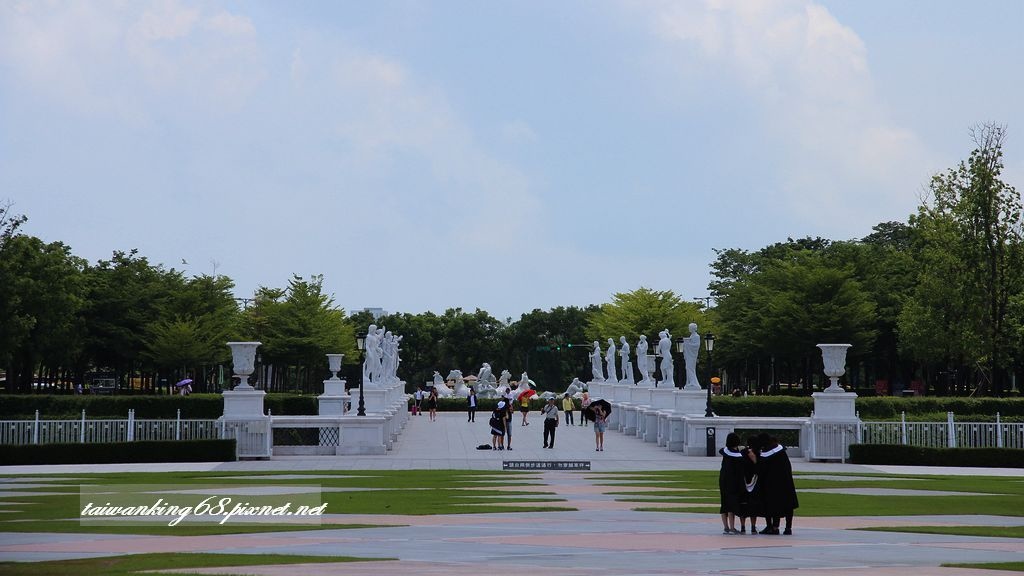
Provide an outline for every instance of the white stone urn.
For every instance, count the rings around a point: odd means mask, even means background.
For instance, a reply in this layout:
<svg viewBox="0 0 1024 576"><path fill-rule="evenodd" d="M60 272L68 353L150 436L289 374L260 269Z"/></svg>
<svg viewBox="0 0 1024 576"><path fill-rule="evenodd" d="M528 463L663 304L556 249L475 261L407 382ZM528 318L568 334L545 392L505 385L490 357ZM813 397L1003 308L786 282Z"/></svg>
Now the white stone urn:
<svg viewBox="0 0 1024 576"><path fill-rule="evenodd" d="M850 344L818 344L817 346L822 352L824 367L824 374L830 378L831 384L824 392L833 393L841 393L846 392L838 385L838 378L845 374L845 364L847 352L852 345Z"/></svg>
<svg viewBox="0 0 1024 576"><path fill-rule="evenodd" d="M239 383L233 390L255 390L252 386L248 384L248 378L254 371L256 350L261 344L261 342L228 342L227 345L231 348L233 361L234 377L239 378Z"/></svg>
<svg viewBox="0 0 1024 576"><path fill-rule="evenodd" d="M326 354L329 364L329 369L332 374L331 380L339 380L337 373L341 368L342 360L345 354Z"/></svg>

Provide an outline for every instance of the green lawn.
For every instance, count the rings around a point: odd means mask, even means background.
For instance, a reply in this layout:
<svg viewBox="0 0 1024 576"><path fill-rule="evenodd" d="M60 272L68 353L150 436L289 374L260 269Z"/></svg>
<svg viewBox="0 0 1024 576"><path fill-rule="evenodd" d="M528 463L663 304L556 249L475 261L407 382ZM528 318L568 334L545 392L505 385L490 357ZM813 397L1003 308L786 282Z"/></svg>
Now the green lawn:
<svg viewBox="0 0 1024 576"><path fill-rule="evenodd" d="M1011 562L1007 563L994 563L972 564L942 564L942 566L947 567L969 568L974 569L996 570L1013 571L1024 572L1024 562Z"/></svg>
<svg viewBox="0 0 1024 576"><path fill-rule="evenodd" d="M70 574L97 574L107 576L125 576L137 574L141 571L196 568L292 564L307 563L333 563L363 561L368 560L352 557L322 556L177 553L156 553L55 561L31 562L0 562L0 576L66 576Z"/></svg>
<svg viewBox="0 0 1024 576"><path fill-rule="evenodd" d="M325 491L312 495L295 495L297 503L315 498L315 504L326 503L326 514L399 514L418 515L572 510L558 503L565 501L552 494L534 494L515 489L518 483L537 476L526 473L501 473L470 471L427 471L335 472L307 472L320 478L289 478L286 472L261 474L261 478L246 478L255 475L212 472L78 474L63 481L59 475L45 476L63 484L62 488L47 487L19 490L19 492L63 493L0 498L0 502L14 502L18 504L3 507L6 511L0 518L0 532L45 532L134 533L157 535L181 535L184 526L152 525L82 526L78 518L80 510L79 489L85 484L103 489L131 485L150 485L180 489L229 485L242 487L251 486L346 488L354 491ZM365 527L359 524L292 525L279 523L245 523L237 519L221 524L188 525L188 533L193 535L224 534L291 530L330 529ZM293 497L271 496L253 496L246 499L254 504L288 501ZM189 497L197 502L201 497Z"/></svg>

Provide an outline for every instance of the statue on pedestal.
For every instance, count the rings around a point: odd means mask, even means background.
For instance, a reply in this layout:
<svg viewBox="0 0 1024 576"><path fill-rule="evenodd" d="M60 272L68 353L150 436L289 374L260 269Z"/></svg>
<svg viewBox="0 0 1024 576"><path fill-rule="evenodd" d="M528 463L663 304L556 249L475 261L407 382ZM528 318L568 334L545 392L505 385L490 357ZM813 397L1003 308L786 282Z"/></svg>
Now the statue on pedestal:
<svg viewBox="0 0 1024 576"><path fill-rule="evenodd" d="M697 323L689 323L690 334L685 338L684 347L684 355L686 374L686 380L685 389L691 390L700 388L699 382L696 370L701 341L700 335L697 332Z"/></svg>
<svg viewBox="0 0 1024 576"><path fill-rule="evenodd" d="M596 339L593 343L594 349L589 355L592 366L592 381L602 382L605 381L601 360L602 356L599 343Z"/></svg>
<svg viewBox="0 0 1024 576"><path fill-rule="evenodd" d="M672 353L672 344L670 332L666 329L658 333L660 338L657 349L657 354L662 359L660 364L662 376L661 383L668 383L669 386L674 386L674 371Z"/></svg>
<svg viewBox="0 0 1024 576"><path fill-rule="evenodd" d="M640 335L636 348L637 362L637 366L640 372L642 379L641 381L646 383L652 380L651 375L652 370L649 363L648 354L647 355L649 346L647 340L646 335Z"/></svg>
<svg viewBox="0 0 1024 576"><path fill-rule="evenodd" d="M607 369L608 373L607 378L607 382L617 383L618 379L615 356L616 354L615 344L613 338L608 338L608 349L606 350L605 357L607 365Z"/></svg>

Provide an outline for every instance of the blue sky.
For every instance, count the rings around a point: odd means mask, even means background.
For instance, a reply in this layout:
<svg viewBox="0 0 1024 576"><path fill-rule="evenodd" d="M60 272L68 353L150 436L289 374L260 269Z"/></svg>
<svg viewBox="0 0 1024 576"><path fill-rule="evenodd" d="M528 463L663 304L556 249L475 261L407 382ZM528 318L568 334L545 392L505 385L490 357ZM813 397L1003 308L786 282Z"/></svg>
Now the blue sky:
<svg viewBox="0 0 1024 576"><path fill-rule="evenodd" d="M369 306L409 312L480 307L503 319L537 308L598 303L641 286L673 290L687 298L705 296L714 247L756 249L789 236L862 237L879 221L906 220L932 175L969 155L969 126L991 120L1008 125L1005 179L1024 186L1024 114L1021 106L1024 2L848 1L371 2L111 2L6 2L0 5L0 196L30 218L25 232L68 245L91 262L128 249L190 274L225 274L236 280L239 297L261 285L284 286L291 275L322 274L337 304L351 310Z"/></svg>

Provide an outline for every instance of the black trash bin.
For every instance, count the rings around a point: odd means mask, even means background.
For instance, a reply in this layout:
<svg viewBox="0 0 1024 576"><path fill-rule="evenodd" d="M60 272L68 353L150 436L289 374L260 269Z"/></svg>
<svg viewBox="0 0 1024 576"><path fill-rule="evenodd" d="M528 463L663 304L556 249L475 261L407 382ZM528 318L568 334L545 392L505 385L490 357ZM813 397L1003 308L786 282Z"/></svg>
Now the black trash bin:
<svg viewBox="0 0 1024 576"><path fill-rule="evenodd" d="M710 457L716 455L716 427L707 427L706 432L707 450L706 455Z"/></svg>

